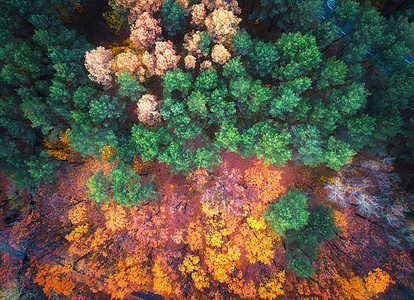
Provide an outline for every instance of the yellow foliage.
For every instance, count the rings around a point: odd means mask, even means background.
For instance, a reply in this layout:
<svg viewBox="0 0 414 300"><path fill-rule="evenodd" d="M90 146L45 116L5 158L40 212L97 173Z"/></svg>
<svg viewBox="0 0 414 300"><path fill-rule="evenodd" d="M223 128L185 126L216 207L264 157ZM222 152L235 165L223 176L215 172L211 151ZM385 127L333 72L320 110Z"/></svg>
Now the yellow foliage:
<svg viewBox="0 0 414 300"><path fill-rule="evenodd" d="M70 142L68 138L68 134L70 130L71 129L67 129L66 131L59 133L58 137L54 138L48 138L50 139L44 141L44 144L47 149L46 152L51 156L55 157L60 160L62 160L73 161L72 150L70 146Z"/></svg>
<svg viewBox="0 0 414 300"><path fill-rule="evenodd" d="M115 156L117 154L117 150L114 148L108 145L109 146L105 146L100 149L99 152L102 156L102 158L101 156L103 162L108 162L108 160Z"/></svg>
<svg viewBox="0 0 414 300"><path fill-rule="evenodd" d="M77 240L88 231L89 226L88 224L84 224L86 225L79 226L74 229L71 233L65 236L65 239L69 241L70 242Z"/></svg>
<svg viewBox="0 0 414 300"><path fill-rule="evenodd" d="M182 274L191 274L191 277L195 285L195 286L198 290L202 290L204 288L209 287L209 281L207 276L206 278L206 273L199 265L200 259L198 256L194 255L187 255L184 259L182 264L179 266L179 270L180 270Z"/></svg>
<svg viewBox="0 0 414 300"><path fill-rule="evenodd" d="M112 10L105 12L102 14L108 25L117 33L119 32L122 26L122 25L119 19L120 17L118 13Z"/></svg>
<svg viewBox="0 0 414 300"><path fill-rule="evenodd" d="M265 221L263 217L260 217L257 221L256 219L252 217L248 217L247 220L248 225L252 228L258 230L262 229L266 229L267 226Z"/></svg>
<svg viewBox="0 0 414 300"><path fill-rule="evenodd" d="M221 247L221 246L223 242L222 236L221 232L216 232L210 235L207 235L206 240L207 244L208 244L214 247Z"/></svg>
<svg viewBox="0 0 414 300"><path fill-rule="evenodd" d="M364 280L360 277L355 276L348 279L341 277L340 276L337 280L338 285L340 286L345 299L350 299L363 300L368 299L367 296L367 291L366 289Z"/></svg>
<svg viewBox="0 0 414 300"><path fill-rule="evenodd" d="M157 259L152 269L154 278L153 279L153 287L155 291L156 292L162 294L171 294L172 290L171 280L170 279L167 274L163 271L163 267Z"/></svg>
<svg viewBox="0 0 414 300"><path fill-rule="evenodd" d="M236 267L237 264L240 257L240 249L235 246L228 246L227 251L219 252L210 248L206 248L205 257L205 262L208 267L210 272L215 279L222 283L228 282L230 277L229 277Z"/></svg>
<svg viewBox="0 0 414 300"><path fill-rule="evenodd" d="M280 295L284 295L284 292L282 288L282 285L285 281L285 271L281 271L273 278L260 283L260 286L258 290L259 296L264 299L275 299Z"/></svg>

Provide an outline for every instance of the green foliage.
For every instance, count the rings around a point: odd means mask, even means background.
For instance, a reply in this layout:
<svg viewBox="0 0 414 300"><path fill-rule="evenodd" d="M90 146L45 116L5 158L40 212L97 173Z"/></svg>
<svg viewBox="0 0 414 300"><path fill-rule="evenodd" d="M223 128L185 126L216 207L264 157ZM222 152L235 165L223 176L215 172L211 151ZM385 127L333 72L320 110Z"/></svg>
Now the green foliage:
<svg viewBox="0 0 414 300"><path fill-rule="evenodd" d="M294 271L298 276L305 277L313 277L314 271L311 262L311 260L316 258L318 248L323 241L334 237L338 230L335 221L332 216L333 213L332 209L322 205L314 205L309 208L309 215L307 224L298 230L290 230L286 231L286 251L288 263L288 268Z"/></svg>
<svg viewBox="0 0 414 300"><path fill-rule="evenodd" d="M249 92L249 99L247 102L248 109L254 113L265 110L268 106L271 98L272 97L272 93L270 89L266 87L262 86L262 84L261 80L255 80L250 87Z"/></svg>
<svg viewBox="0 0 414 300"><path fill-rule="evenodd" d="M281 58L281 66L279 72L279 78L284 78L288 80L292 80L303 75L305 75L320 64L322 60L321 54L316 44L315 37L298 32L296 33L282 34L282 35L277 42L276 50L280 52Z"/></svg>
<svg viewBox="0 0 414 300"><path fill-rule="evenodd" d="M226 78L232 80L233 80L238 77L247 77L247 73L240 56L237 56L237 57L230 59L223 67L222 75Z"/></svg>
<svg viewBox="0 0 414 300"><path fill-rule="evenodd" d="M175 36L183 33L186 25L186 18L185 20L186 15L183 9L178 3L173 0L165 0L162 5L160 14L164 28L170 36Z"/></svg>
<svg viewBox="0 0 414 300"><path fill-rule="evenodd" d="M263 158L268 162L277 166L282 165L289 159L291 158L291 150L289 147L289 143L291 135L287 130L269 122L259 122L250 128L246 129L242 132L241 151L244 156L249 156L256 155L258 159Z"/></svg>
<svg viewBox="0 0 414 300"><path fill-rule="evenodd" d="M202 117L206 117L207 113L208 115L208 110L206 106L208 99L208 98L205 93L203 93L200 91L196 90L191 93L187 100L187 102L188 110L198 116Z"/></svg>
<svg viewBox="0 0 414 300"><path fill-rule="evenodd" d="M298 190L292 190L286 192L280 199L278 203L271 203L265 213L265 217L267 221L272 227L276 232L283 235L285 231L290 229L294 230L298 230L306 225L308 219L309 213L306 209L308 208L307 202L307 196L302 192Z"/></svg>
<svg viewBox="0 0 414 300"><path fill-rule="evenodd" d="M287 114L292 113L299 104L302 98L290 89L285 88L281 90L276 96L272 97L270 104L270 110L269 112L272 117L282 119L286 118Z"/></svg>
<svg viewBox="0 0 414 300"><path fill-rule="evenodd" d="M253 47L253 42L251 38L250 34L248 34L246 30L242 29L237 34L233 36L232 44L232 48L233 48L236 55L248 55L251 51Z"/></svg>
<svg viewBox="0 0 414 300"><path fill-rule="evenodd" d="M319 130L315 126L311 125L298 125L291 128L292 135L292 144L296 151L294 155L294 160L302 164L314 166L318 165L321 161L322 155L323 153L321 136Z"/></svg>
<svg viewBox="0 0 414 300"><path fill-rule="evenodd" d="M123 110L125 107L124 103L120 102L117 97L112 97L106 94L102 94L99 98L92 99L89 105L89 114L93 122L103 124L103 126L108 127L111 122L108 121L121 118L123 115Z"/></svg>
<svg viewBox="0 0 414 300"><path fill-rule="evenodd" d="M197 77L195 81L193 86L194 90L200 90L204 92L213 90L217 87L218 79L218 75L216 70L212 69L206 69L208 70L201 71L199 75Z"/></svg>
<svg viewBox="0 0 414 300"><path fill-rule="evenodd" d="M129 206L130 205L136 205L144 201L152 200L153 199L157 199L157 194L155 193L153 184L150 182L141 183L141 179L139 175L135 174L134 171L121 161L113 169L110 175L110 179L112 180L112 187L111 185L114 200L123 205Z"/></svg>
<svg viewBox="0 0 414 300"><path fill-rule="evenodd" d="M145 88L139 82L136 78L132 77L129 73L125 72L122 72L117 74L118 80L119 86L120 84L119 94L123 97L129 97L131 101L137 102L139 99L145 91Z"/></svg>
<svg viewBox="0 0 414 300"><path fill-rule="evenodd" d="M211 34L207 32L201 32L200 35L200 39L197 45L200 50L205 54L208 54L210 51L211 38Z"/></svg>
<svg viewBox="0 0 414 300"><path fill-rule="evenodd" d="M323 64L319 79L317 85L320 90L327 87L332 86L340 85L345 83L345 78L347 71L347 67L344 62L338 60L337 61L335 57L331 57L326 60Z"/></svg>
<svg viewBox="0 0 414 300"><path fill-rule="evenodd" d="M172 140L170 144L167 146L163 152L159 154L158 159L160 162L164 162L170 164L170 170L174 173L184 170L186 170L190 168L195 160L194 155L190 148L186 146L185 141L181 140Z"/></svg>
<svg viewBox="0 0 414 300"><path fill-rule="evenodd" d="M163 89L164 97L169 97L171 96L173 91L177 91L178 92L185 97L188 93L188 89L190 88L192 80L192 76L189 74L185 73L180 69L175 69L177 70L168 71L163 75L161 76L163 81L162 83Z"/></svg>
<svg viewBox="0 0 414 300"><path fill-rule="evenodd" d="M29 167L28 173L29 172L36 182L42 182L45 184L51 183L55 177L59 176L59 172L56 168L60 165L57 161L52 159L45 151L41 151L37 157L33 155L26 165Z"/></svg>
<svg viewBox="0 0 414 300"><path fill-rule="evenodd" d="M93 176L88 180L87 185L87 186L89 190L89 196L92 200L98 204L105 203L109 202L110 198L110 185L111 183L109 178L100 170L96 172L95 172Z"/></svg>
<svg viewBox="0 0 414 300"><path fill-rule="evenodd" d="M250 87L252 83L252 79L249 77L238 77L233 80L230 81L229 88L229 94L232 98L238 102L245 103L247 100L249 93Z"/></svg>
<svg viewBox="0 0 414 300"><path fill-rule="evenodd" d="M248 58L250 62L250 67L252 68L252 72L256 75L261 77L272 76L276 76L277 69L277 65L276 63L280 57L276 45L271 42L256 41L252 49L248 54Z"/></svg>
<svg viewBox="0 0 414 300"><path fill-rule="evenodd" d="M366 99L369 94L365 87L364 83L352 83L352 84L340 90L333 90L332 94L327 98L344 114L353 114L360 109L364 107L366 103Z"/></svg>
<svg viewBox="0 0 414 300"><path fill-rule="evenodd" d="M232 152L237 152L238 150L238 144L241 142L242 138L237 128L232 124L227 122L223 122L220 127L219 131L216 134L216 142L219 147L224 147L227 151Z"/></svg>
<svg viewBox="0 0 414 300"><path fill-rule="evenodd" d="M219 152L219 147L211 143L197 149L195 156L195 160L194 161L196 168L207 168L212 171L212 166L220 164L222 161L220 155L216 154Z"/></svg>
<svg viewBox="0 0 414 300"><path fill-rule="evenodd" d="M132 138L136 145L136 149L141 156L144 161L149 161L156 157L165 151L169 144L171 139L167 128L163 127L156 128L156 127L150 129L146 127L142 124L134 124L132 128Z"/></svg>
<svg viewBox="0 0 414 300"><path fill-rule="evenodd" d="M331 136L328 140L327 143L324 155L323 154L323 159L327 164L327 166L335 170L339 170L342 166L349 162L353 155L357 154L350 146L349 144L345 142L335 138Z"/></svg>

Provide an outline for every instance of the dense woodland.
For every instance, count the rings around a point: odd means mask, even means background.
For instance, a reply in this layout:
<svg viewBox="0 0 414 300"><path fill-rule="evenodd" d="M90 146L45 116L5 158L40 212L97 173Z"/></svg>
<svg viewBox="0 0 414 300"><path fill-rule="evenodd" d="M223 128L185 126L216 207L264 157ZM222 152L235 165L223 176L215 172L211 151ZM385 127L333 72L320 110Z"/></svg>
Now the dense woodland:
<svg viewBox="0 0 414 300"><path fill-rule="evenodd" d="M301 0L56 0L0 0L0 299L125 299L138 292L156 294L168 299L414 299L414 117L414 63L408 64L407 56L414 48L414 8L406 1L366 0Z"/></svg>

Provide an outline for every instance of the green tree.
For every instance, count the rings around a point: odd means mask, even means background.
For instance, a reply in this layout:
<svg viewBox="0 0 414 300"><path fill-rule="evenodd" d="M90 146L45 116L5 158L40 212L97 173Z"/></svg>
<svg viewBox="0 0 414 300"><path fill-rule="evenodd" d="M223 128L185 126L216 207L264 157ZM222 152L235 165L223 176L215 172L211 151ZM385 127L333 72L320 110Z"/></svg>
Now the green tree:
<svg viewBox="0 0 414 300"><path fill-rule="evenodd" d="M338 60L334 57L330 57L323 63L319 79L318 77L317 85L318 89L322 89L326 88L330 86L332 87L338 85L345 84L345 78L347 71L347 67L344 62Z"/></svg>
<svg viewBox="0 0 414 300"><path fill-rule="evenodd" d="M232 152L237 152L238 150L238 144L241 142L242 138L238 130L234 125L234 124L226 122L223 122L220 127L219 131L216 134L216 142L219 147L224 147L227 151Z"/></svg>
<svg viewBox="0 0 414 300"><path fill-rule="evenodd" d="M208 101L208 98L205 93L200 92L202 91L197 90L193 91L187 99L187 102L188 110L198 116L201 117L205 118L208 114L208 110L206 105Z"/></svg>
<svg viewBox="0 0 414 300"><path fill-rule="evenodd" d="M321 136L319 130L315 126L311 125L298 125L291 128L292 140L292 144L295 150L296 150L293 155L294 160L302 164L314 166L318 165L321 161L322 156L323 152Z"/></svg>
<svg viewBox="0 0 414 300"><path fill-rule="evenodd" d="M269 105L270 100L272 96L272 92L269 88L262 86L262 84L261 80L255 80L250 87L249 92L249 98L247 102L247 106L249 110L255 113L260 111L264 111Z"/></svg>
<svg viewBox="0 0 414 300"><path fill-rule="evenodd" d="M345 142L330 136L326 144L325 149L323 156L323 161L327 162L327 166L335 170L340 170L340 168L348 162L349 162L353 155L357 154L350 146L349 144Z"/></svg>
<svg viewBox="0 0 414 300"><path fill-rule="evenodd" d="M282 34L282 35L277 42L276 49L280 52L281 58L281 65L279 71L279 78L281 79L292 80L296 78L309 73L312 69L317 67L322 61L322 56L317 46L315 37L299 32L294 33Z"/></svg>
<svg viewBox="0 0 414 300"><path fill-rule="evenodd" d="M332 216L333 212L332 209L322 205L314 205L309 208L309 215L307 224L298 230L286 230L286 251L288 263L288 268L294 271L298 276L305 277L313 277L314 271L311 261L315 259L317 254L317 250L323 241L334 237L338 230L335 221Z"/></svg>
<svg viewBox="0 0 414 300"><path fill-rule="evenodd" d="M171 138L168 129L164 127L158 127L148 128L141 124L134 124L132 128L132 138L136 145L136 149L141 156L144 161L149 161L163 153L171 142Z"/></svg>
<svg viewBox="0 0 414 300"><path fill-rule="evenodd" d="M254 75L261 77L272 76L276 76L276 72L278 71L276 62L280 59L279 53L275 44L271 42L256 41L252 49L248 54L248 58L250 63L250 68Z"/></svg>
<svg viewBox="0 0 414 300"><path fill-rule="evenodd" d="M110 198L110 188L111 182L109 178L100 170L96 172L95 172L93 176L88 180L87 185L87 186L89 190L89 197L98 204L105 203L109 202Z"/></svg>
<svg viewBox="0 0 414 300"><path fill-rule="evenodd" d="M139 82L136 78L132 77L129 73L125 72L122 72L117 74L118 80L119 86L120 84L119 94L123 97L129 97L131 101L137 102L142 95L145 91L145 88Z"/></svg>
<svg viewBox="0 0 414 300"><path fill-rule="evenodd" d="M186 26L186 15L183 9L178 3L173 0L165 0L162 5L160 15L161 15L162 23L164 28L170 36L175 36L179 34L183 33Z"/></svg>
<svg viewBox="0 0 414 300"><path fill-rule="evenodd" d="M309 213L306 209L308 208L307 202L307 196L302 192L298 190L292 190L286 192L280 199L277 203L271 203L268 208L264 214L267 221L277 233L283 235L287 229L298 230L307 224Z"/></svg>
<svg viewBox="0 0 414 300"><path fill-rule="evenodd" d="M218 81L218 75L216 70L212 69L206 69L208 70L201 71L199 75L197 77L195 81L193 86L194 90L200 90L204 92L211 91L217 87Z"/></svg>
<svg viewBox="0 0 414 300"><path fill-rule="evenodd" d="M207 32L201 32L200 35L200 39L197 45L200 50L206 55L210 52L211 36L211 34Z"/></svg>
<svg viewBox="0 0 414 300"><path fill-rule="evenodd" d="M230 80L233 80L238 77L247 77L247 73L243 63L240 56L237 56L237 57L230 59L223 67L222 75L226 78Z"/></svg>
<svg viewBox="0 0 414 300"><path fill-rule="evenodd" d="M163 75L161 76L163 81L162 83L163 89L164 97L170 97L174 91L178 93L173 95L181 95L184 97L186 97L188 93L188 89L191 87L192 77L190 74L185 73L180 69L175 69L177 70L168 71Z"/></svg>
<svg viewBox="0 0 414 300"><path fill-rule="evenodd" d="M233 36L232 45L233 48L236 55L249 55L253 47L253 42L251 38L250 34L248 34L246 30L242 29L237 34Z"/></svg>

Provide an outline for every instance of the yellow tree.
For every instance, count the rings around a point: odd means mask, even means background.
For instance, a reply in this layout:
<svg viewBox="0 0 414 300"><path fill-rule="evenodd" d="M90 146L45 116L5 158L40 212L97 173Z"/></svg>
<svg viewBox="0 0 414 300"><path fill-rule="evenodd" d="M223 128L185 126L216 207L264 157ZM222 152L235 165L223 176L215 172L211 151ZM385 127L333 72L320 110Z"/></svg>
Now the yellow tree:
<svg viewBox="0 0 414 300"><path fill-rule="evenodd" d="M260 285L258 289L259 296L264 299L271 299L269 300L275 299L280 295L284 295L284 291L282 287L282 285L285 281L286 280L285 275L285 271L281 271L274 277L270 279L265 280L265 281L260 283Z"/></svg>

